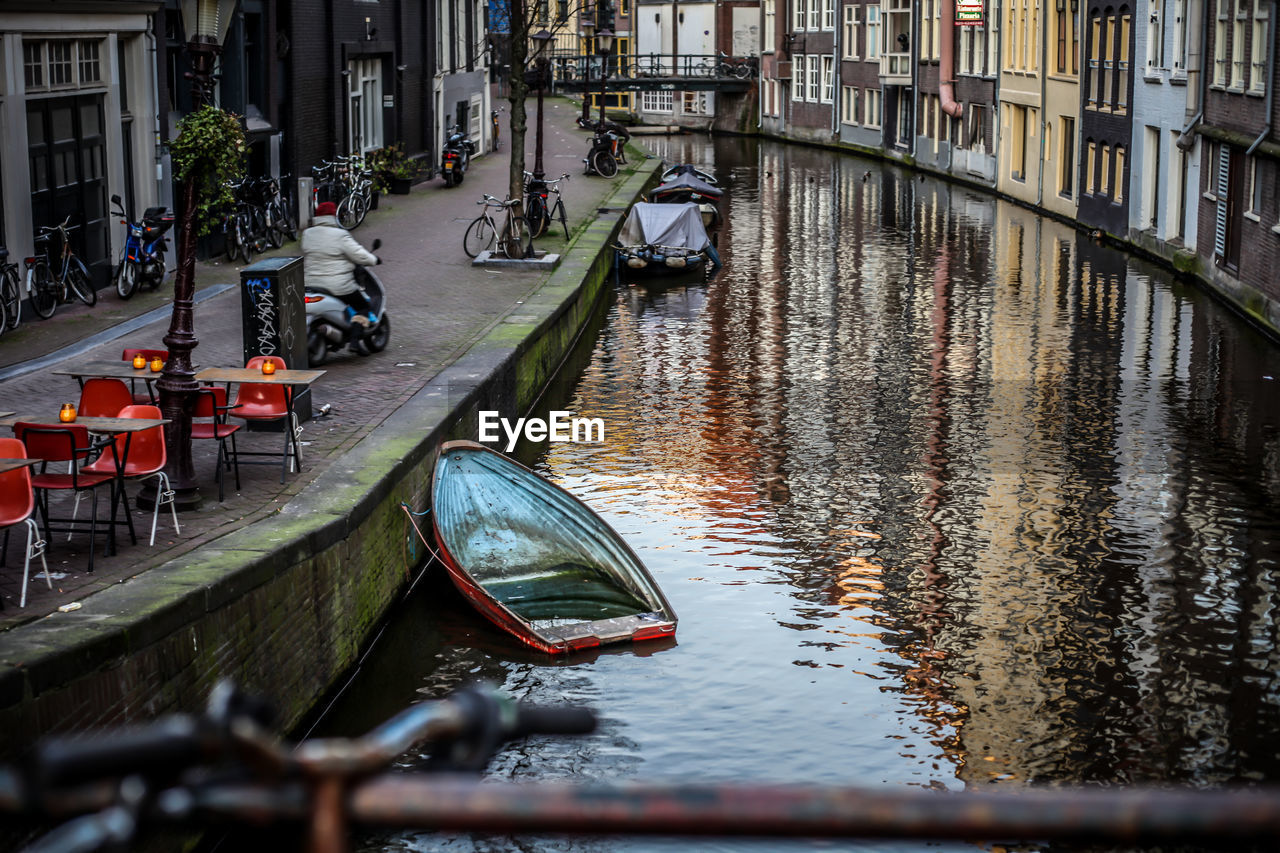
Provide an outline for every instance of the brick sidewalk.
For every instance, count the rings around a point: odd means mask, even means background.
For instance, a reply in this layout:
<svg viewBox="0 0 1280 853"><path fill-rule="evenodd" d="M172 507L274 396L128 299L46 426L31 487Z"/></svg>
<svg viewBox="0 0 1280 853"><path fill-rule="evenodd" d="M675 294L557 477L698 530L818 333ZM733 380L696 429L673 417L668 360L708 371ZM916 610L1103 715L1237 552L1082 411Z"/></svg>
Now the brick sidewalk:
<svg viewBox="0 0 1280 853"><path fill-rule="evenodd" d="M193 451L204 502L198 510L180 514L181 535L174 535L171 518L161 515L155 547L147 547L151 514L133 510L140 544L129 545L127 533L118 536L119 554L110 558L97 551L94 574L86 574L88 535L56 536L47 555L55 589L49 591L41 577L30 580L27 608L18 609L25 530L14 527L0 574L0 631L12 628L211 542L227 532L276 512L541 284L547 274L472 267L461 246L464 229L477 214L481 193L506 196L508 150L475 159L462 186L446 190L439 178L416 186L408 196L386 196L354 234L365 246L380 237L383 263L377 270L387 289L392 332L387 351L364 359L345 352L331 356L324 377L313 386L313 410L330 403L330 413L303 424L303 470L280 483L278 466L242 466L239 493L228 475L226 502L218 503L214 475L216 442L197 442ZM77 350L64 360L117 359L125 346L160 348L169 323L170 280L155 294L141 294L124 303L111 291L102 291L96 308L62 306L52 320L25 322L20 331L0 337L0 369L67 348ZM595 217L599 206L627 172L611 180L584 176L581 161L590 139L574 125L575 110L568 100L551 99L546 108L544 163L547 175L571 174L563 189L573 235ZM238 268L226 263L206 262L197 269L197 294L220 285L235 285L196 304L194 326L200 342L193 354L194 366L235 366L243 362ZM0 410L32 411L36 401L52 415L60 402L79 396L73 379L49 374L49 367L0 381ZM241 431L238 438L242 450L275 449L282 443L279 433ZM83 348L79 343L96 334L107 338L119 323L155 311L156 316L140 329ZM567 241L554 228L536 244L548 252L561 252ZM296 242L273 254L296 254ZM534 147L531 128L526 149Z"/></svg>

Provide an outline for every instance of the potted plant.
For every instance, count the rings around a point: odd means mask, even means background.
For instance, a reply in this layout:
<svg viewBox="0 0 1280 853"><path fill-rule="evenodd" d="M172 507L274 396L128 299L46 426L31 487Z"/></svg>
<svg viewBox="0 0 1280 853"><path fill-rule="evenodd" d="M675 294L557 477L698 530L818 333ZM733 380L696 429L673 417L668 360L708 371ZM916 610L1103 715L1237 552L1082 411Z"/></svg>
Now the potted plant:
<svg viewBox="0 0 1280 853"><path fill-rule="evenodd" d="M408 194L412 183L422 174L419 162L406 154L401 143L396 143L370 152L368 159L368 164L374 175L375 188L380 191L395 194Z"/></svg>

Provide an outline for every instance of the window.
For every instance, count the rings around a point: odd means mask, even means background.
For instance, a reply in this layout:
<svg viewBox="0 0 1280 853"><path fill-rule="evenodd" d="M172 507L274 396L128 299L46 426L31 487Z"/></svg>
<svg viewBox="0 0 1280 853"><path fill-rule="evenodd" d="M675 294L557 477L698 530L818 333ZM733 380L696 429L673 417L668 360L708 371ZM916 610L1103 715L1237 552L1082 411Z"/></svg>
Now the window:
<svg viewBox="0 0 1280 853"><path fill-rule="evenodd" d="M881 39L880 30L880 7L876 5L866 5L866 48L864 52L864 60L878 62L880 54Z"/></svg>
<svg viewBox="0 0 1280 853"><path fill-rule="evenodd" d="M659 90L657 91L643 91L641 95L641 109L646 112L670 114L674 112L673 94L671 90Z"/></svg>
<svg viewBox="0 0 1280 853"><path fill-rule="evenodd" d="M1174 76L1185 76L1187 53L1186 0L1173 0L1172 6L1173 10L1173 61L1172 66Z"/></svg>
<svg viewBox="0 0 1280 853"><path fill-rule="evenodd" d="M1027 107L1019 105L1010 105L1010 143L1011 147L1010 166L1010 178L1019 181L1026 181L1026 159Z"/></svg>
<svg viewBox="0 0 1280 853"><path fill-rule="evenodd" d="M1248 208L1245 214L1256 219L1260 217L1264 203L1263 194L1263 184L1259 160L1256 156L1249 156L1247 164L1248 198Z"/></svg>
<svg viewBox="0 0 1280 853"><path fill-rule="evenodd" d="M857 106L858 92L857 88L849 86L841 86L841 120L843 124L857 125Z"/></svg>
<svg viewBox="0 0 1280 853"><path fill-rule="evenodd" d="M1163 0L1148 0L1149 13L1146 31L1147 49L1146 64L1149 69L1164 69L1164 33Z"/></svg>
<svg viewBox="0 0 1280 853"><path fill-rule="evenodd" d="M822 89L821 92L821 102L829 104L833 103L834 95L834 58L830 54L821 56Z"/></svg>
<svg viewBox="0 0 1280 853"><path fill-rule="evenodd" d="M711 103L707 92L692 92L686 91L682 93L682 113L686 115L696 115L700 116L709 115L711 111Z"/></svg>
<svg viewBox="0 0 1280 853"><path fill-rule="evenodd" d="M382 122L383 112L382 103L381 60L377 58L363 57L349 60L347 65L348 109L348 150L352 153L364 153L383 146Z"/></svg>
<svg viewBox="0 0 1280 853"><path fill-rule="evenodd" d="M1075 76L1078 72L1078 54L1079 50L1077 22L1078 0L1055 0L1055 36L1056 40L1055 53L1055 70L1058 74Z"/></svg>
<svg viewBox="0 0 1280 853"><path fill-rule="evenodd" d="M1097 149L1096 143L1091 139L1087 142L1088 150L1088 157L1086 165L1085 184L1083 191L1088 194L1095 194L1097 190L1097 178L1098 174Z"/></svg>
<svg viewBox="0 0 1280 853"><path fill-rule="evenodd" d="M970 108L968 134L967 132L968 147L975 152L985 153L985 115L983 106L971 103Z"/></svg>
<svg viewBox="0 0 1280 853"><path fill-rule="evenodd" d="M1110 146L1106 144L1101 144L1099 151L1100 187L1099 188L1100 195L1109 196L1111 191L1110 180L1111 182L1111 161Z"/></svg>
<svg viewBox="0 0 1280 853"><path fill-rule="evenodd" d="M30 92L57 89L96 88L104 85L100 55L101 41L97 39L28 41L23 43L23 73L25 90Z"/></svg>
<svg viewBox="0 0 1280 853"><path fill-rule="evenodd" d="M1263 92L1267 84L1266 77L1266 47L1268 42L1269 26L1269 6L1262 0L1253 0L1253 24L1251 56L1250 90L1254 92Z"/></svg>
<svg viewBox="0 0 1280 853"><path fill-rule="evenodd" d="M1129 46L1131 38L1131 29L1132 17L1127 7L1121 7L1119 20L1118 37L1117 90L1115 104L1115 111L1124 113L1127 109L1127 102L1130 74L1130 61Z"/></svg>
<svg viewBox="0 0 1280 853"><path fill-rule="evenodd" d="M1114 202L1118 204L1123 203L1125 186L1124 175L1125 154L1127 152L1123 146L1117 146L1115 152L1114 197Z"/></svg>
<svg viewBox="0 0 1280 853"><path fill-rule="evenodd" d="M793 23L792 27L793 31L803 31L806 27L806 9L807 0L792 0L793 6Z"/></svg>
<svg viewBox="0 0 1280 853"><path fill-rule="evenodd" d="M959 28L959 39L960 73L965 74L980 75L984 73L985 45L986 32L984 27L964 26Z"/></svg>
<svg viewBox="0 0 1280 853"><path fill-rule="evenodd" d="M763 9L763 43L762 52L771 53L775 51L776 35L776 0L764 0Z"/></svg>
<svg viewBox="0 0 1280 853"><path fill-rule="evenodd" d="M804 54L793 55L793 68L792 101L804 101L806 92L805 79L806 58Z"/></svg>
<svg viewBox="0 0 1280 853"><path fill-rule="evenodd" d="M1234 0L1236 10L1232 30L1232 39L1231 88L1244 88L1246 74L1244 53L1245 31L1248 18L1247 0Z"/></svg>
<svg viewBox="0 0 1280 853"><path fill-rule="evenodd" d="M1073 117L1060 116L1059 129L1060 143L1059 158L1058 191L1061 196L1071 198L1074 191L1074 177L1076 168L1075 159L1075 130Z"/></svg>
<svg viewBox="0 0 1280 853"><path fill-rule="evenodd" d="M823 13L822 30L834 31L836 18L835 6L836 0L823 0Z"/></svg>
<svg viewBox="0 0 1280 853"><path fill-rule="evenodd" d="M859 17L861 9L859 5L850 4L843 7L843 59L854 60L859 59L858 42L860 24Z"/></svg>
<svg viewBox="0 0 1280 853"><path fill-rule="evenodd" d="M882 90L867 88L864 94L864 124L868 127L880 129L882 123Z"/></svg>
<svg viewBox="0 0 1280 853"><path fill-rule="evenodd" d="M1219 13L1215 24L1214 41L1214 74L1213 81L1215 85L1225 86L1227 78L1226 44L1227 32L1227 12L1226 0L1218 5Z"/></svg>
<svg viewBox="0 0 1280 853"><path fill-rule="evenodd" d="M998 67L999 33L999 16L994 6L995 0L991 0L988 10L987 23L987 58L985 66L986 74L995 74Z"/></svg>
<svg viewBox="0 0 1280 853"><path fill-rule="evenodd" d="M820 30L820 19L821 11L820 2L825 2L825 0L809 0L808 13L808 24L807 29L815 31Z"/></svg>
<svg viewBox="0 0 1280 853"><path fill-rule="evenodd" d="M806 55L808 90L805 100L815 103L819 101L821 83L820 74L820 61L823 57L817 54Z"/></svg>
<svg viewBox="0 0 1280 853"><path fill-rule="evenodd" d="M921 17L920 37L921 41L920 60L937 58L937 34L933 25L936 12L939 4L939 0L920 0Z"/></svg>

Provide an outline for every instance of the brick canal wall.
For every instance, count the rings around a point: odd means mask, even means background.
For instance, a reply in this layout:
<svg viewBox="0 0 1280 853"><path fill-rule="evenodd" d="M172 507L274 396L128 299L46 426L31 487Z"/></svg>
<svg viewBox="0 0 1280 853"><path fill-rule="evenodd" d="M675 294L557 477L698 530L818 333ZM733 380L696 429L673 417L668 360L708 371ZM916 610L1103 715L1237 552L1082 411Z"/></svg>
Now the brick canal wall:
<svg viewBox="0 0 1280 853"><path fill-rule="evenodd" d="M270 519L240 529L211 545L95 595L94 607L27 626L12 639L11 655L23 663L0 676L0 759L11 758L42 732L99 726L202 708L213 685L224 677L271 700L285 730L297 724L351 664L406 583L405 557L412 535L401 502L418 511L425 507L436 448L448 437L474 437L478 409L493 409L508 415L525 412L555 375L589 322L601 291L610 281L610 245L626 209L656 177L661 161L651 160L617 187L610 203L618 212L601 215L578 236L546 283L490 329L486 335Z"/></svg>

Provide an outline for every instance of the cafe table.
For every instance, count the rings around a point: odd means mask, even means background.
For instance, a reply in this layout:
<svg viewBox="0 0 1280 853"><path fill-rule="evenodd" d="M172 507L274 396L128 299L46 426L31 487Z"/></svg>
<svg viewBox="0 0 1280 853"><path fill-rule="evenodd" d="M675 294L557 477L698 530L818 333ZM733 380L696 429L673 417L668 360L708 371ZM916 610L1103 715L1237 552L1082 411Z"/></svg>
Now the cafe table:
<svg viewBox="0 0 1280 853"><path fill-rule="evenodd" d="M60 422L56 412L53 417L39 414L7 414L0 416L0 427L12 427L18 423L55 427L82 426L94 435L126 435L123 454L116 454L116 477L109 526L108 554L115 553L114 527L120 523L116 521L116 507L123 503L126 509L125 514L126 522L133 544L137 541L131 515L127 512L127 501L124 491L124 471L133 434L169 424L169 419L159 418L131 418L82 416L69 423ZM36 459L30 461L38 463L43 460Z"/></svg>
<svg viewBox="0 0 1280 853"><path fill-rule="evenodd" d="M24 457L25 458L0 458L0 474L4 474L26 467L30 467L40 464L43 460Z"/></svg>
<svg viewBox="0 0 1280 853"><path fill-rule="evenodd" d="M94 360L66 365L50 371L53 375L73 376L83 389L85 379L94 378L112 378L130 381L132 388L135 381L142 381L147 383L148 392L154 401L155 397L150 386L164 374L160 372L152 371L149 366L134 368L131 361L121 360Z"/></svg>
<svg viewBox="0 0 1280 853"><path fill-rule="evenodd" d="M276 385L285 387L286 419L286 443L285 460L282 469L281 483L288 463L288 447L292 446L294 460L300 469L301 462L300 449L294 425L296 421L293 404L296 389L308 386L324 375L326 371L314 369L287 369L281 368L270 374L264 374L260 368L235 368L212 367L202 369L195 374L194 379L202 383L222 383L229 388L231 384L249 384ZM265 453L261 454L237 452L237 455L279 455ZM234 408L229 414L235 416Z"/></svg>

